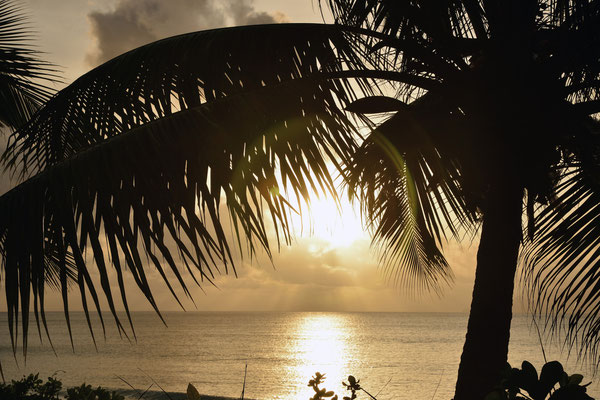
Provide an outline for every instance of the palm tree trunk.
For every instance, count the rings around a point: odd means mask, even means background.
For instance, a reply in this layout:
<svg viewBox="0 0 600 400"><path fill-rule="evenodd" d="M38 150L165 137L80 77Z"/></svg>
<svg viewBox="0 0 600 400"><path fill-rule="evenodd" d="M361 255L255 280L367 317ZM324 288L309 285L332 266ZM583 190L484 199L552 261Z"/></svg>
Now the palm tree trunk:
<svg viewBox="0 0 600 400"><path fill-rule="evenodd" d="M500 380L500 373L507 361L513 298L514 279L521 236L522 198L523 190L513 183L497 183L490 192L484 212L482 231L477 257L476 275L465 343L460 363L455 395L455 400L482 400Z"/></svg>

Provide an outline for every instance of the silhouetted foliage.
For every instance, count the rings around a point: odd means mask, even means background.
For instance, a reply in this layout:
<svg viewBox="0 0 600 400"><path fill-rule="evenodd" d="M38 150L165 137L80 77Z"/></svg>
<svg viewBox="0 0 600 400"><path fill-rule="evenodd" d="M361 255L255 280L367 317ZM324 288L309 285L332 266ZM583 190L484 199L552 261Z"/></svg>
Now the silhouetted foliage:
<svg viewBox="0 0 600 400"><path fill-rule="evenodd" d="M320 388L319 385L322 384L325 379L325 375L318 372L316 372L314 377L308 382L308 386L312 387L316 394L309 400L320 400L331 397L331 400L337 400L339 396L333 392L335 391L328 391L324 388ZM371 399L376 400L376 397L367 392L360 384L360 380L357 380L354 376L350 375L348 378L348 382L342 382L342 384L346 390L350 391L350 396L344 396L342 400L355 400L357 397L357 392L362 391L368 395Z"/></svg>
<svg viewBox="0 0 600 400"><path fill-rule="evenodd" d="M308 386L312 387L315 393L315 395L309 400L321 400L327 398L331 398L331 400L337 400L338 398L333 391L329 391L325 388L320 388L319 385L322 384L325 379L325 375L318 372L316 372L314 377L308 382Z"/></svg>
<svg viewBox="0 0 600 400"><path fill-rule="evenodd" d="M109 391L101 387L94 388L90 385L83 384L80 386L67 389L67 395L64 400L124 400L124 396L120 395L113 391Z"/></svg>
<svg viewBox="0 0 600 400"><path fill-rule="evenodd" d="M26 124L41 105L51 97L53 90L47 86L51 82L58 81L58 73L53 65L41 59L40 52L31 42L35 32L28 25L26 16L17 2L10 0L0 0L0 126L5 126L13 130Z"/></svg>
<svg viewBox="0 0 600 400"><path fill-rule="evenodd" d="M355 400L357 397L356 392L362 390L361 386L360 385L360 380L357 380L354 376L350 375L349 377L348 375L348 383L344 382L342 382L342 384L345 388L351 392L351 396L345 396L344 395L343 400Z"/></svg>
<svg viewBox="0 0 600 400"><path fill-rule="evenodd" d="M534 366L527 361L523 361L521 369L511 367L508 363L503 373L503 377L498 389L485 397L485 400L512 400L519 399L542 400L589 400L593 399L586 393L586 388L590 383L582 385L583 376L579 374L568 375L564 370L562 364L557 361L548 362L543 366L539 376Z"/></svg>
<svg viewBox="0 0 600 400"><path fill-rule="evenodd" d="M93 388L89 385L83 384L78 387L68 388L65 395L60 394L62 387L62 382L54 377L49 377L46 382L39 378L39 374L31 374L17 381L13 380L8 384L0 384L0 399L5 400L124 400L124 397L113 391L109 391L101 387Z"/></svg>

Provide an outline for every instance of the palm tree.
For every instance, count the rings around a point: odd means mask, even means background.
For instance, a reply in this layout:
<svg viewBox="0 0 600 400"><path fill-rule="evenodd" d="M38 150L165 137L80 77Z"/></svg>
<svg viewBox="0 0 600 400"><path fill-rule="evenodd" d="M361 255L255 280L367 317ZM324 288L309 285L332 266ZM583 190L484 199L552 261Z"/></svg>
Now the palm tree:
<svg viewBox="0 0 600 400"><path fill-rule="evenodd" d="M268 228L274 226L278 244L289 241L288 204L279 187L301 200L313 189L335 196L335 187L326 162L334 162L362 207L382 252L382 263L393 280L436 291L453 277L441 250L445 237L481 229L474 293L454 399L481 399L493 388L507 359L515 272L521 262L535 312L550 312L549 327L566 326L567 340L596 355L600 318L597 219L600 215L598 122L592 117L599 111L600 53L600 2L579 0L464 0L460 1L328 0L337 23L250 26L193 33L165 39L128 52L92 70L56 95L12 136L2 161L24 182L0 198L0 239L11 337L15 346L19 314L25 352L30 308L45 328L44 287L49 282L61 290L69 330L68 286L78 287L91 331L87 300L102 314L92 269L98 272L101 289L119 329L126 332L117 314L110 282L115 279L134 336L123 280L126 267L152 306L159 312L146 276L145 254L176 298L172 279L188 294L185 271L196 283L211 282L215 272L235 271L232 249L237 246L251 255L260 247L271 253ZM385 113L385 121L376 125L365 115ZM225 216L230 219L234 237L226 235ZM95 267L85 261L85 249L91 249ZM359 125L372 126L362 141Z"/></svg>

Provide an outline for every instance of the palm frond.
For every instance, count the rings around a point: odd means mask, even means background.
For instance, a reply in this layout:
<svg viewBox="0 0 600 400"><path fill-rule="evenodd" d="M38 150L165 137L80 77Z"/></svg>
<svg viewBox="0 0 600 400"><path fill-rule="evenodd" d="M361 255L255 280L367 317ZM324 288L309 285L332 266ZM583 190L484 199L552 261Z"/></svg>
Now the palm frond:
<svg viewBox="0 0 600 400"><path fill-rule="evenodd" d="M229 96L319 73L335 72L345 68L360 69L363 65L339 27L313 24L286 25L277 24L221 29L192 33L161 40L133 50L107 62L84 75L59 93L22 128L12 136L3 158L5 164L22 177L36 174L48 166L59 162L94 144L175 112ZM338 81L331 83L337 92L353 92L346 82Z"/></svg>
<svg viewBox="0 0 600 400"><path fill-rule="evenodd" d="M396 97L406 102L410 102L420 97L432 88L432 84L422 85L419 80L432 82L436 84L453 84L464 79L465 72L469 70L469 57L480 54L488 43L483 11L476 1L457 2L402 1L332 0L327 2L332 10L337 22L356 34L356 42L360 43L363 50L363 56L380 70L417 77L411 80L399 80ZM447 93L457 90L454 88Z"/></svg>
<svg viewBox="0 0 600 400"><path fill-rule="evenodd" d="M13 128L21 127L32 117L35 112L51 95L53 91L48 87L46 83L58 80L57 72L53 65L40 59L40 53L29 43L33 37L33 33L27 24L27 19L20 7L10 0L1 0L0 5L0 123Z"/></svg>
<svg viewBox="0 0 600 400"><path fill-rule="evenodd" d="M561 76L561 82L564 86L563 93L568 102L576 103L589 114L598 113L600 109L597 104L600 99L599 95L600 65L600 33L598 29L600 22L600 6L598 2L569 1L564 2L557 2L548 8L548 12L544 20L546 26L538 32L539 40L539 54L552 54L552 61L548 66L549 72L555 76Z"/></svg>
<svg viewBox="0 0 600 400"><path fill-rule="evenodd" d="M568 348L577 348L579 356L586 356L598 360L599 350L597 338L600 334L600 276L599 272L600 252L600 188L596 163L599 145L591 146L589 141L585 153L590 154L595 151L594 160L585 158L578 154L578 159L571 160L562 180L556 189L556 198L549 204L539 209L535 214L536 230L536 238L527 242L520 257L523 268L522 280L529 296L532 311L545 319L546 325L554 333L559 335L564 333L564 341Z"/></svg>
<svg viewBox="0 0 600 400"><path fill-rule="evenodd" d="M229 29L181 36L135 50L96 69L56 95L24 128L16 132L6 156L12 166L24 166L39 173L0 198L0 251L2 255L11 337L17 338L19 311L25 352L32 293L35 316L44 315L44 279L49 278L62 291L65 314L70 330L68 285L77 286L91 331L89 309L95 308L102 320L101 297L105 299L121 333L126 332L117 314L118 305L110 286L116 275L121 301L131 324L123 277L126 268L155 311L159 311L148 281L145 254L178 302L176 283L185 296L190 296L187 280L211 284L218 273L235 272L234 243L252 256L261 247L270 255L272 244L267 233L273 227L278 243L290 241L289 205L278 189L289 187L300 200L313 191L336 196L333 180L328 171L326 161L347 162L356 146L357 131L342 109L354 98L354 89L346 79L332 79L326 72L342 68L337 62L338 51L351 51L338 28L309 25L291 28L277 25ZM236 40L250 35L269 41L260 51ZM291 53L281 55L268 45L277 42ZM227 234L226 214L230 217L233 237ZM132 65L144 65L146 69L131 71ZM88 249L94 264L83 257ZM233 48L223 50L224 43L233 43ZM169 53L177 44L185 47ZM352 54L343 54L343 58L353 60ZM97 273L100 287L94 282ZM172 105L174 95L179 104Z"/></svg>
<svg viewBox="0 0 600 400"><path fill-rule="evenodd" d="M373 230L375 243L379 245L381 262L388 277L395 282L421 290L437 290L452 279L452 273L440 249L448 230L453 236L463 229L472 230L476 215L467 207L460 183L461 176L457 164L441 152L442 148L435 144L437 124L442 123L449 128L452 118L436 106L434 112L424 98L407 105L393 99L368 98L351 105L350 110L366 112L390 111L396 106L396 113L372 131L356 153L345 174L350 193L360 201L364 218Z"/></svg>
<svg viewBox="0 0 600 400"><path fill-rule="evenodd" d="M420 36L425 33L429 39L446 40L454 36L459 37L486 37L487 24L481 4L478 0L456 1L403 1L385 0L381 1L363 0L328 0L328 4L338 22L345 25L354 26L363 26L383 32L393 37L404 39L410 37Z"/></svg>
<svg viewBox="0 0 600 400"><path fill-rule="evenodd" d="M593 0L574 0L554 1L547 0L543 1L539 1L543 17L544 22L548 24L557 26L562 25L567 25L571 28L583 24L590 22L590 17L597 15L598 7L598 2Z"/></svg>

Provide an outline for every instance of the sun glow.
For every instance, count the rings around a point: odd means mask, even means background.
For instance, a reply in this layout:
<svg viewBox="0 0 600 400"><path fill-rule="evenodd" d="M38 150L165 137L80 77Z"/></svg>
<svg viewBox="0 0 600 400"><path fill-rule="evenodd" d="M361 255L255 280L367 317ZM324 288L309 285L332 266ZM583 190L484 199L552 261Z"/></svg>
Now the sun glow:
<svg viewBox="0 0 600 400"><path fill-rule="evenodd" d="M292 214L292 222L294 226L295 233L297 237L313 237L328 242L332 248L350 247L354 242L361 240L369 240L370 236L367 230L363 227L357 205L350 202L346 196L341 196L338 205L333 198L322 195L321 196L313 195L309 204L302 207L299 214Z"/></svg>

